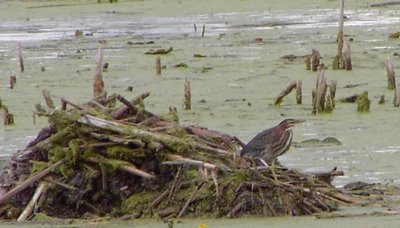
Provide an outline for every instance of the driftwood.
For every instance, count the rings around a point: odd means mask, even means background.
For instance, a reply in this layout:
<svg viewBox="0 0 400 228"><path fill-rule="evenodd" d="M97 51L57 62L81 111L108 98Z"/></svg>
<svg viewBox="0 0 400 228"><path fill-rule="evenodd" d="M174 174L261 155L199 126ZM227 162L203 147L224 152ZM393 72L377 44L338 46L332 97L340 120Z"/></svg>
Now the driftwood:
<svg viewBox="0 0 400 228"><path fill-rule="evenodd" d="M284 97L289 94L292 90L296 88L296 102L297 104L301 104L302 102L302 83L300 80L296 80L292 82L277 96L277 97L275 100L274 105L280 105Z"/></svg>
<svg viewBox="0 0 400 228"><path fill-rule="evenodd" d="M133 115L137 114L139 110L138 111L137 107L133 108L126 104L126 106L123 106L115 111L113 114L113 118L116 119L121 119L128 115ZM134 106L135 106L141 102L151 94L149 93L145 93L143 94L142 94L131 101L129 102ZM131 111L131 113L128 112ZM126 100L125 98L124 100ZM150 114L149 112L148 114Z"/></svg>
<svg viewBox="0 0 400 228"><path fill-rule="evenodd" d="M121 165L117 165L117 168L121 170L125 171L132 174L140 176L144 178L150 178L148 179L154 178L154 176L141 170L136 168L134 165L130 164L124 164L123 162L119 162L122 163ZM103 158L90 157L86 159L88 161L99 164L107 164L111 166L115 165L112 160L107 159ZM117 162L118 164L118 161L116 161Z"/></svg>
<svg viewBox="0 0 400 228"><path fill-rule="evenodd" d="M178 155L170 155L166 158L171 161L167 161L162 163L162 164L167 165L173 165L182 164L193 165L206 168L212 171L218 169L218 167L217 165L205 162L182 157ZM229 171L231 171L230 168Z"/></svg>
<svg viewBox="0 0 400 228"><path fill-rule="evenodd" d="M193 191L188 199L182 209L177 216L177 218L181 218L186 211L189 205L192 201L193 198L198 191L204 186L205 182L201 182L194 191Z"/></svg>
<svg viewBox="0 0 400 228"><path fill-rule="evenodd" d="M385 6L396 5L400 5L400 1L391 1L387 2L379 3L371 4L371 7L380 7Z"/></svg>
<svg viewBox="0 0 400 228"><path fill-rule="evenodd" d="M43 192L47 189L47 185L49 185L45 182L41 182L37 188L34 195L29 203L26 208L17 220L18 222L22 222L24 221L31 215L34 208Z"/></svg>
<svg viewBox="0 0 400 228"><path fill-rule="evenodd" d="M145 52L145 54L150 55L154 55L167 54L171 52L172 50L173 52L173 48L171 47L166 50L167 49L158 49L154 51L155 50L151 50L147 52Z"/></svg>
<svg viewBox="0 0 400 228"><path fill-rule="evenodd" d="M50 92L48 90L44 89L43 91L42 89L42 93L45 100L46 104L48 108L54 109L55 107L53 100L51 99Z"/></svg>
<svg viewBox="0 0 400 228"><path fill-rule="evenodd" d="M2 203L11 197L17 194L21 191L33 184L37 181L41 179L47 175L54 169L65 163L65 160L61 160L56 163L50 166L46 169L39 173L35 175L31 178L27 180L21 184L14 188L10 191L5 194L0 196L0 204Z"/></svg>

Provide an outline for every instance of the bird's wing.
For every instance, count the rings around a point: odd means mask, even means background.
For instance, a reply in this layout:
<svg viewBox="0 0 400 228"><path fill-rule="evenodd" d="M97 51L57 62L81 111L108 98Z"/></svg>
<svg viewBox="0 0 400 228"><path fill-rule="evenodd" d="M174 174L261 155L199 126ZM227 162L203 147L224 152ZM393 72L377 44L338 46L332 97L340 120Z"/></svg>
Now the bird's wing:
<svg viewBox="0 0 400 228"><path fill-rule="evenodd" d="M266 136L270 134L271 130L269 129L259 133L251 140L250 140L240 152L240 155L248 154L249 155L254 155L258 153L267 149L269 142L270 144L270 139Z"/></svg>

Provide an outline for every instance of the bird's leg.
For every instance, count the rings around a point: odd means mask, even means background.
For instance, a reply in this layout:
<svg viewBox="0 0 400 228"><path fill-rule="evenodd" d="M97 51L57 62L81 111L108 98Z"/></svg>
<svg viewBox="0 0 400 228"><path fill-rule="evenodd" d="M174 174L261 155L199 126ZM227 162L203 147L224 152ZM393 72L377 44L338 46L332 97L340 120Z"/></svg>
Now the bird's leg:
<svg viewBox="0 0 400 228"><path fill-rule="evenodd" d="M257 170L257 167L256 162L254 157L251 157L252 166L254 170Z"/></svg>
<svg viewBox="0 0 400 228"><path fill-rule="evenodd" d="M255 157L251 157L251 159L254 172L255 170L256 175L261 176L260 172L258 170L256 162Z"/></svg>
<svg viewBox="0 0 400 228"><path fill-rule="evenodd" d="M268 165L265 160L261 158L256 158L266 167L268 167Z"/></svg>
<svg viewBox="0 0 400 228"><path fill-rule="evenodd" d="M268 165L266 161L265 160L261 158L256 158L262 163L263 163L264 166L267 167L269 166L272 174L273 175L275 184L278 185L279 182L278 181L275 171L275 166L277 161L276 159L270 164L272 165ZM255 162L254 163L255 165ZM279 166L279 163L278 164Z"/></svg>
<svg viewBox="0 0 400 228"><path fill-rule="evenodd" d="M276 186L277 185L279 184L275 171L275 164L276 160L272 161L272 163L270 167L270 169L275 181Z"/></svg>

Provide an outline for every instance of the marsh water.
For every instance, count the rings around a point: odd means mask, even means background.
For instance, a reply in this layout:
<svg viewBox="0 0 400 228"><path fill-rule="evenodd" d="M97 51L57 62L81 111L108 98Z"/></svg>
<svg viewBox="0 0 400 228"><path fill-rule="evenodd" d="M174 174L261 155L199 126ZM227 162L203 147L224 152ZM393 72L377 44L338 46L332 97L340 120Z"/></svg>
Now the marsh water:
<svg viewBox="0 0 400 228"><path fill-rule="evenodd" d="M394 90L387 90L386 71L383 64L384 58L391 57L396 70L400 68L399 57L393 55L398 51L399 39L388 39L389 34L400 31L400 6L370 8L371 1L361 0L346 2L345 11L346 18L344 31L347 38L351 38L352 71L331 70L331 62L337 51L336 37L338 24L338 2L329 0L266 1L260 0L229 1L217 0L186 0L182 1L151 0L147 1L120 1L116 4L103 3L98 4L93 1L58 1L28 2L10 1L0 3L0 92L1 100L15 117L15 126L0 126L0 157L4 161L27 145L47 123L45 118L33 117L35 103L44 103L42 89L49 90L56 104L60 105L59 98L63 97L76 103L82 103L91 99L93 79L98 40L107 40L103 50L105 62L109 63L109 70L103 74L106 92L120 94L130 100L142 93L150 91L150 97L145 100L146 109L157 114L167 113L170 106L178 108L180 123L198 125L236 136L246 143L259 132L275 125L287 117L306 119L305 123L294 127L294 142L331 137L337 138L342 145L320 147L312 145L297 147L279 159L283 165L305 172L329 171L335 167L345 172L345 176L337 177L333 183L338 187L356 181L399 185L400 140L400 109L393 107ZM311 105L311 90L315 88L316 72L307 71L303 59L288 60L280 57L287 55L303 56L311 53L312 48L319 50L322 56L321 61L328 66L324 76L329 80L337 80L337 99L344 98L367 90L371 101L370 112L361 114L356 111L356 104L337 103L333 113L313 115ZM297 105L293 93L284 98L280 106L271 105L276 97L293 80L301 80L303 85L303 104ZM171 53L161 56L162 74L156 75L154 55L144 55L146 51L173 48ZM185 78L191 81L192 109L188 111L183 110L182 105ZM18 56L18 41L23 49L25 72L20 72ZM18 78L14 89L9 89L9 78L12 74ZM386 100L385 104L377 104L383 94ZM181 63L187 64L187 68L173 67ZM75 36L76 29L82 31L83 36ZM133 86L133 92L126 91L128 86ZM263 42L253 42L255 38L261 38ZM202 37L203 24L205 29Z"/></svg>

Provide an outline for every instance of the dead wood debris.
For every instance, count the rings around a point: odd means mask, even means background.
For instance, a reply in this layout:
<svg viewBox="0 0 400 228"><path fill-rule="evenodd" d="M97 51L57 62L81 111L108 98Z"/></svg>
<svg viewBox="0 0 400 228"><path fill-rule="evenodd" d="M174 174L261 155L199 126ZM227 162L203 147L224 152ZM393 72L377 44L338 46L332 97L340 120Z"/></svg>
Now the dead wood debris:
<svg viewBox="0 0 400 228"><path fill-rule="evenodd" d="M237 152L244 144L235 137L196 126L179 125L175 109L166 115L158 116L145 110L143 100L150 94L143 94L130 101L116 94L79 105L62 98L63 110L54 109L51 102L48 107L37 106L37 115L47 117L50 122L26 148L13 156L0 175L0 218L25 220L40 212L50 216L62 218L80 218L85 214L120 216L129 215L142 218L157 217L239 217L249 215L269 216L290 215L304 215L335 210L337 202L348 204L356 204L360 201L342 193L330 184L334 177L344 173L334 170L326 173L314 174L305 174L283 168L275 168L278 184L274 182L269 167L253 170L251 161L237 156ZM48 91L44 97L49 98ZM31 209L35 203L35 210Z"/></svg>
<svg viewBox="0 0 400 228"><path fill-rule="evenodd" d="M275 100L274 105L280 105L284 97L289 94L292 90L296 88L296 104L301 104L302 102L302 83L300 80L296 80L292 82L291 82L277 97Z"/></svg>
<svg viewBox="0 0 400 228"><path fill-rule="evenodd" d="M400 1L391 1L387 2L379 3L371 4L371 7L378 7L387 6L396 5L400 5Z"/></svg>

